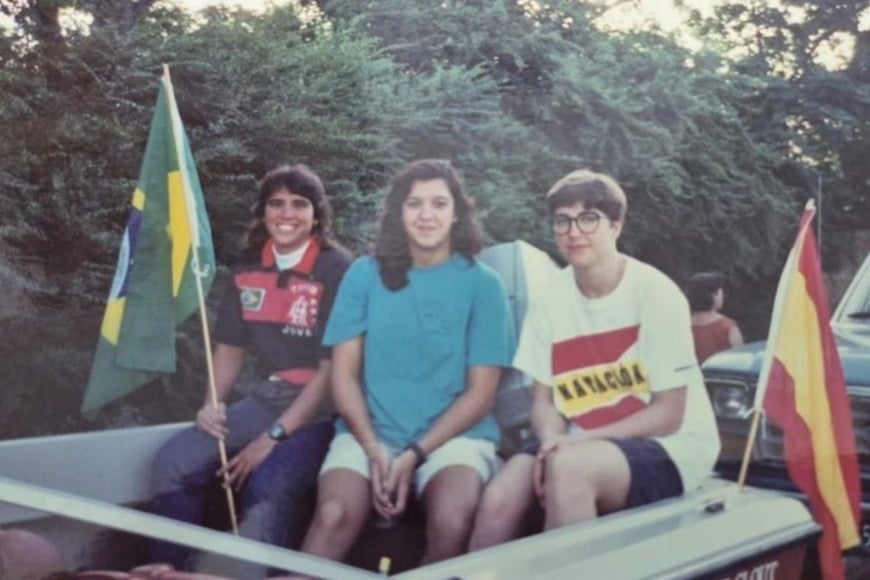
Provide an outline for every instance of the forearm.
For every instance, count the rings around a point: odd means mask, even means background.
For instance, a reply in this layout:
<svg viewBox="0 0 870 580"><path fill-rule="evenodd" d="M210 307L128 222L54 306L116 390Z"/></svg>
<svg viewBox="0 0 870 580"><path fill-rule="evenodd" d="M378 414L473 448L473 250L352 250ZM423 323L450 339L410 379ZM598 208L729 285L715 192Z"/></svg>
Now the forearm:
<svg viewBox="0 0 870 580"><path fill-rule="evenodd" d="M542 442L557 435L563 434L567 432L567 422L560 412L555 407L552 400L552 389L548 386L536 382L534 386L534 400L530 414L530 420L534 434L540 442Z"/></svg>
<svg viewBox="0 0 870 580"><path fill-rule="evenodd" d="M477 366L469 369L469 385L465 392L456 399L435 422L426 434L416 442L427 454L436 449L452 438L462 433L476 424L490 412L493 406L499 378L501 372L499 367Z"/></svg>
<svg viewBox="0 0 870 580"><path fill-rule="evenodd" d="M348 377L343 378L333 377L333 395L337 410L347 424L351 432L363 448L368 452L371 447L379 443L378 437L371 423L367 405L361 385L356 379Z"/></svg>
<svg viewBox="0 0 870 580"><path fill-rule="evenodd" d="M214 381L214 394L218 402L223 402L229 395L236 380L244 368L245 352L242 348L219 343L215 347L213 359ZM210 386L206 391L204 399L204 405L209 405L213 403L212 390Z"/></svg>
<svg viewBox="0 0 870 580"><path fill-rule="evenodd" d="M330 370L331 366L329 360L321 360L314 376L302 389L300 393L292 403L277 420L284 428L286 433L291 433L307 423L323 403L328 391Z"/></svg>
<svg viewBox="0 0 870 580"><path fill-rule="evenodd" d="M364 341L363 336L357 336L334 346L332 354L332 395L336 408L363 449L371 456L372 450L380 443L372 426L361 382Z"/></svg>
<svg viewBox="0 0 870 580"><path fill-rule="evenodd" d="M547 407L533 408L530 418L533 431L539 441L543 441L554 436L567 433L567 425L566 421L558 411L553 406Z"/></svg>

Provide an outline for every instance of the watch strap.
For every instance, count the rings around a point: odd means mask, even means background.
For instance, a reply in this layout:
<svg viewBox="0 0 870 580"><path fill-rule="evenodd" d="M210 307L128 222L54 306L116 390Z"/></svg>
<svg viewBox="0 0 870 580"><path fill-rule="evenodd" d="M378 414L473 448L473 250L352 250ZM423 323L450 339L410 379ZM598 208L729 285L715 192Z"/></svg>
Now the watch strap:
<svg viewBox="0 0 870 580"><path fill-rule="evenodd" d="M288 435L283 425L279 422L275 422L269 430L268 434L270 438L276 441L282 441L286 439Z"/></svg>
<svg viewBox="0 0 870 580"><path fill-rule="evenodd" d="M427 459L427 455L420 445L415 441L411 441L406 445L404 449L412 452L416 457L416 462L415 467L418 467L424 463Z"/></svg>

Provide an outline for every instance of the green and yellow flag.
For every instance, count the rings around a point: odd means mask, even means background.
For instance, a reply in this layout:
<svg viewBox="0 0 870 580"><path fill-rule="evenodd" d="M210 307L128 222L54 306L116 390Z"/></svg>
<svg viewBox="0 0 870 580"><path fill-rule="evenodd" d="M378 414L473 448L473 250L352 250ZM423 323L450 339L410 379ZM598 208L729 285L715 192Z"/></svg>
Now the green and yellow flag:
<svg viewBox="0 0 870 580"><path fill-rule="evenodd" d="M82 412L92 411L167 373L175 372L176 365L175 328L203 304L214 276L215 265L211 234L200 185L188 141L181 122L167 68L163 77L137 186L133 194L131 211L120 248L118 262L82 407Z"/></svg>

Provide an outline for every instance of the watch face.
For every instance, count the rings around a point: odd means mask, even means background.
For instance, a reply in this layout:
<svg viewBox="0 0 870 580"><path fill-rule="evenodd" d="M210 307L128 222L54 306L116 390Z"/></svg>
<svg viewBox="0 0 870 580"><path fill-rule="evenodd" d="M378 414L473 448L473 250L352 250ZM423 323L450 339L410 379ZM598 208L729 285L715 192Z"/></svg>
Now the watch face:
<svg viewBox="0 0 870 580"><path fill-rule="evenodd" d="M274 439L279 441L285 439L286 435L284 428L279 423L275 423L271 428L269 432L269 436Z"/></svg>

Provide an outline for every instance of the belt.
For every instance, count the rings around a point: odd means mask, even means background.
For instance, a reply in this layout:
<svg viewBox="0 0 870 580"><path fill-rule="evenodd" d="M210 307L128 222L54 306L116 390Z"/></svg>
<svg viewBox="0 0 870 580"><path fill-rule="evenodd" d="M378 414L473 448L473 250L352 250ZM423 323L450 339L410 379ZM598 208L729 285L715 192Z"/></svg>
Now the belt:
<svg viewBox="0 0 870 580"><path fill-rule="evenodd" d="M284 381L291 384L304 386L312 380L318 369L308 368L297 368L283 371L279 371L271 374L268 378L271 381Z"/></svg>

